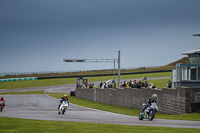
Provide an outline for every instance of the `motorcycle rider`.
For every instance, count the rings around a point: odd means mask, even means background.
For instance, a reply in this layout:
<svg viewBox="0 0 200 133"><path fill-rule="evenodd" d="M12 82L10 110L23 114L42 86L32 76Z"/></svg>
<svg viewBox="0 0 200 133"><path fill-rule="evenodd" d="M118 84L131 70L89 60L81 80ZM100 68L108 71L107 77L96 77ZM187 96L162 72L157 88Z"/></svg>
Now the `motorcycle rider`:
<svg viewBox="0 0 200 133"><path fill-rule="evenodd" d="M63 96L60 100L60 102L58 106L58 113L61 113L59 111L60 105L61 105L63 101L67 101L69 105L69 100L67 94L65 94L64 97Z"/></svg>
<svg viewBox="0 0 200 133"><path fill-rule="evenodd" d="M146 104L141 111L141 113L144 112L145 109L150 105L152 104L150 103L157 103L157 100L156 100L158 96L156 95L158 94L153 94L152 97L149 98Z"/></svg>
<svg viewBox="0 0 200 133"><path fill-rule="evenodd" d="M5 101L3 97L1 97L0 101L4 102L3 103L3 108L5 105Z"/></svg>

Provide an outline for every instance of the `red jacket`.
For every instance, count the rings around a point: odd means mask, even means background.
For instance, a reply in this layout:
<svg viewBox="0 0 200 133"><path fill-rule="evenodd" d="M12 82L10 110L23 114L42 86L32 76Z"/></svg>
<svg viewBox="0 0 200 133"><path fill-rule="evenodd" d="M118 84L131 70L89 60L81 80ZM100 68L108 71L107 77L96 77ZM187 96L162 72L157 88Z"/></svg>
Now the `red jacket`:
<svg viewBox="0 0 200 133"><path fill-rule="evenodd" d="M1 102L2 100L5 104L5 102L4 98L3 100L0 99Z"/></svg>

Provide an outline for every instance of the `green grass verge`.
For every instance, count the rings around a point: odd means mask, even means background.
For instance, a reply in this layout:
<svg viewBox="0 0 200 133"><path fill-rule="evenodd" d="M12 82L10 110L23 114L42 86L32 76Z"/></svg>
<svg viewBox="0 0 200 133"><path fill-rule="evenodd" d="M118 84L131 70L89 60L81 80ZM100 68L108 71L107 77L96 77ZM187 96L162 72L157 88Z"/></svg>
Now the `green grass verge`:
<svg viewBox="0 0 200 133"><path fill-rule="evenodd" d="M0 133L51 133L58 133L62 132L73 133L103 133L142 133L146 132L159 133L169 133L174 132L189 133L187 132L194 133L199 133L200 129L177 128L161 127L138 126L121 125L107 124L102 124L84 123L74 122L54 121L49 121L35 120L25 119L15 118L1 117L1 124Z"/></svg>
<svg viewBox="0 0 200 133"><path fill-rule="evenodd" d="M11 89L28 88L37 87L52 86L56 85L71 84L75 84L75 82L76 78L59 78L57 79L50 79L36 80L30 81L32 80L26 81L22 81L4 82L0 82L0 89ZM122 81L124 79L128 79L143 78L145 76L146 76L148 80L149 77L158 77L171 76L172 74L172 72L164 72L160 73L155 73L141 74L127 75L123 75L120 77ZM113 79L113 76L103 76L101 77L83 77L88 79L88 82L103 81L110 80L108 79ZM157 88L161 88L166 87L166 85L169 79L167 79L162 80L157 81L159 82L152 81L156 86ZM116 76L116 81L117 79L117 74Z"/></svg>
<svg viewBox="0 0 200 133"><path fill-rule="evenodd" d="M120 107L119 106L106 104L92 101L82 99L70 96L69 97L70 102L75 104L78 105L90 108L93 108L105 111L117 113L129 115L135 116L139 116L138 115L140 111L139 109L135 109ZM166 119L183 120L200 121L200 113L189 113L173 115L157 113L156 114L155 118ZM47 94L53 97L58 98L62 97L64 93L51 93Z"/></svg>

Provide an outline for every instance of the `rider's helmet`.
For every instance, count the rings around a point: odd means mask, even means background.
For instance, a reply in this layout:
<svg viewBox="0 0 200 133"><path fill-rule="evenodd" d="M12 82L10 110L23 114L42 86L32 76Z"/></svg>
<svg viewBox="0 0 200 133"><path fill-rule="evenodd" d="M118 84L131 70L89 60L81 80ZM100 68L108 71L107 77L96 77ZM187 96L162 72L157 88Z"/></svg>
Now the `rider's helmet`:
<svg viewBox="0 0 200 133"><path fill-rule="evenodd" d="M65 94L64 97L67 97L67 94Z"/></svg>
<svg viewBox="0 0 200 133"><path fill-rule="evenodd" d="M1 100L4 100L3 96L2 98L1 96Z"/></svg>
<svg viewBox="0 0 200 133"><path fill-rule="evenodd" d="M157 94L153 94L152 97L155 99L158 97Z"/></svg>

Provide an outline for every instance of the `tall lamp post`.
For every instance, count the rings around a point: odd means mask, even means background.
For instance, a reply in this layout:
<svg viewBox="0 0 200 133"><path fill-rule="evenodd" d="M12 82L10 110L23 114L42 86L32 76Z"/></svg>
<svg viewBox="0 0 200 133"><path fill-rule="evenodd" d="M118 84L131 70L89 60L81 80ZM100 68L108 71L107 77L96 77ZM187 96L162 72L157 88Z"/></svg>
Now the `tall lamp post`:
<svg viewBox="0 0 200 133"><path fill-rule="evenodd" d="M114 86L116 82L115 81L115 62L118 62L118 87L119 89L120 79L120 51L118 51L118 59L63 59L64 62L94 62L109 63L114 63L114 72L113 70L114 74Z"/></svg>

